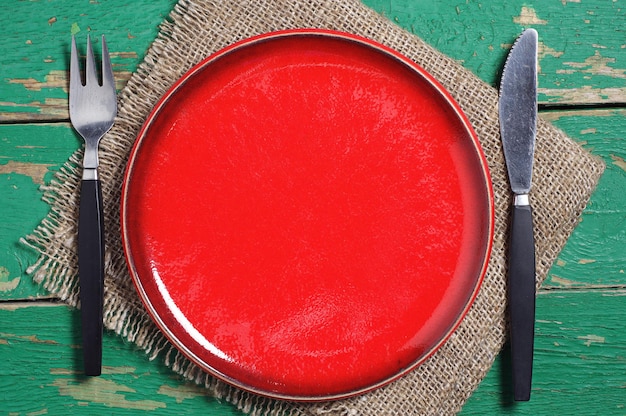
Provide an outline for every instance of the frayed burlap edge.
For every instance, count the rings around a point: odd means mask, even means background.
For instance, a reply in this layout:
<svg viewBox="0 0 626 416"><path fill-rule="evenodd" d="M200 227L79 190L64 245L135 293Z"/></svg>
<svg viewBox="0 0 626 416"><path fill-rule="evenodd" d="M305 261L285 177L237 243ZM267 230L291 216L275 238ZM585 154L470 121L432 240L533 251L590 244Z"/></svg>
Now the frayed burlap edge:
<svg viewBox="0 0 626 416"><path fill-rule="evenodd" d="M145 59L120 95L117 123L103 140L100 148L106 230L105 326L145 350L151 360L159 356L177 373L206 387L207 394L230 402L246 413L276 415L306 414L311 415L404 415L455 414L484 377L504 343L506 323L506 240L510 197L499 137L497 114L497 92L452 60L357 1L291 0L213 1L181 0L165 23ZM496 217L493 251L483 286L473 306L459 328L437 353L414 371L389 385L362 396L335 402L303 404L271 400L233 388L202 372L170 345L149 318L136 294L127 271L120 240L119 201L126 160L140 127L159 97L193 65L213 52L237 41L258 34L282 29L314 27L340 30L371 38L395 49L417 62L442 83L461 105L477 133L489 164L494 186ZM533 192L530 199L534 207L538 286L544 280L550 267L574 228L604 168L600 160L590 155L548 123L539 121ZM44 189L44 199L51 207L50 213L30 236L22 241L39 252L39 260L29 270L37 282L69 304L76 306L78 302L77 284L76 225L81 152L76 152Z"/></svg>

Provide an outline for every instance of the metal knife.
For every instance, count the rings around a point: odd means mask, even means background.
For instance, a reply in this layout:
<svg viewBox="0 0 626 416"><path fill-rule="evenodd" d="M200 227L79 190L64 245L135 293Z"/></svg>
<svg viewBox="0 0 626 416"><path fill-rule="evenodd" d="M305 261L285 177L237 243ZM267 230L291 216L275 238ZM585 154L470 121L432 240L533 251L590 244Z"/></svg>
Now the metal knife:
<svg viewBox="0 0 626 416"><path fill-rule="evenodd" d="M505 64L500 87L499 110L500 130L511 189L514 195L511 218L508 275L508 292L510 323L511 353L514 397L515 401L526 401L530 400L533 359L535 308L535 257L532 212L528 195L531 188L533 162L535 146L537 115L537 63L538 33L533 29L527 29L519 37L514 44Z"/></svg>

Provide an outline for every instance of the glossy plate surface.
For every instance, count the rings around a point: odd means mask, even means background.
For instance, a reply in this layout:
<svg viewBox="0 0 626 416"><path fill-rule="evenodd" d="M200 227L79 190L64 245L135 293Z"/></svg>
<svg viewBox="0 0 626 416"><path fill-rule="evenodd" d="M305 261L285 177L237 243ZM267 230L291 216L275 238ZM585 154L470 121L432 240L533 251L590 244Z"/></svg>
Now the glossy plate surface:
<svg viewBox="0 0 626 416"><path fill-rule="evenodd" d="M425 360L449 337L469 308L480 286L490 252L493 229L493 200L487 166L469 122L444 89L431 76L404 57L376 43L350 35L325 31L288 31L261 36L236 44L206 59L178 81L153 110L141 132L129 160L122 197L121 216L124 247L131 274L145 306L165 335L186 355L205 370L238 387L277 398L317 400L345 397L376 388L406 373Z"/></svg>

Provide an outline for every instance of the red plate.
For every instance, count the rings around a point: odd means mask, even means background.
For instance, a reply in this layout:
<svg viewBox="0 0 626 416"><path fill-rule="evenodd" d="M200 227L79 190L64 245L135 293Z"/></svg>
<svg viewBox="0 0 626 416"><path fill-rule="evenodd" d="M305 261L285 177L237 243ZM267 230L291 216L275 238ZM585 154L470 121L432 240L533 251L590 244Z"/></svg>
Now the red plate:
<svg viewBox="0 0 626 416"><path fill-rule="evenodd" d="M400 54L369 40L337 32L303 30L268 34L235 44L201 62L173 86L148 117L131 154L122 195L121 217L124 247L131 274L147 310L170 341L202 369L236 386L271 397L304 400L333 399L357 394L387 383L419 365L447 339L465 315L477 293L486 268L493 232L493 201L487 165L470 124L450 95L425 71Z"/></svg>

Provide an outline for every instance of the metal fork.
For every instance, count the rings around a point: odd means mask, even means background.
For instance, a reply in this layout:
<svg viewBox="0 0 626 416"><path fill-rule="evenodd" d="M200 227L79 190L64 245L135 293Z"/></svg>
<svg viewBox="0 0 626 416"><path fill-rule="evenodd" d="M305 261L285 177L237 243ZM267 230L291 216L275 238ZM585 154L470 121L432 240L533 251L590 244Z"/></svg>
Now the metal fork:
<svg viewBox="0 0 626 416"><path fill-rule="evenodd" d="M101 375L102 355L104 268L104 229L101 185L98 175L98 147L100 139L112 127L117 111L116 93L113 74L108 51L104 36L102 36L102 84L99 83L90 37L87 37L87 52L85 68L85 84L81 79L80 67L75 38L72 35L70 74L69 109L71 123L78 133L84 138L85 146L79 208L78 241L78 258L83 351L85 375L96 376Z"/></svg>

